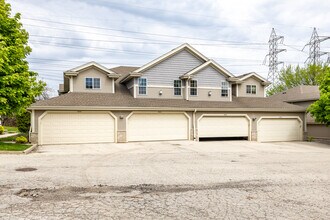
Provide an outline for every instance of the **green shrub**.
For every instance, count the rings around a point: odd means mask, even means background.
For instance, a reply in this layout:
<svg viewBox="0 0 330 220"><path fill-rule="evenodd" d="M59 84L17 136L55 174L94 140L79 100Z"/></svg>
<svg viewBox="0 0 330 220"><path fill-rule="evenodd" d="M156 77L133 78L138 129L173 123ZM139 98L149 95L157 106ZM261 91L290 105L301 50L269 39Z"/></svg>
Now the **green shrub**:
<svg viewBox="0 0 330 220"><path fill-rule="evenodd" d="M3 134L5 129L4 128L3 126L0 126L0 134Z"/></svg>
<svg viewBox="0 0 330 220"><path fill-rule="evenodd" d="M16 118L17 126L19 131L23 133L28 133L30 128L30 114L29 112L25 112L25 113L20 114L22 115L17 115Z"/></svg>
<svg viewBox="0 0 330 220"><path fill-rule="evenodd" d="M15 141L17 143L22 143L23 144L28 142L27 138L23 136L20 136L16 138Z"/></svg>

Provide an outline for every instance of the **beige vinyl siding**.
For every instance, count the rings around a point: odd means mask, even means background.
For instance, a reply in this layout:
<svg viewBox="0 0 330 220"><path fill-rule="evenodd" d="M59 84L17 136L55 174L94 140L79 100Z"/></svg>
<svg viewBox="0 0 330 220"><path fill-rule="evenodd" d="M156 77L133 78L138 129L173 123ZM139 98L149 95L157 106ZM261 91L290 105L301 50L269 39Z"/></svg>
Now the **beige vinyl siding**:
<svg viewBox="0 0 330 220"><path fill-rule="evenodd" d="M317 138L326 139L330 140L330 127L328 127L324 124L307 124L307 135L308 137Z"/></svg>
<svg viewBox="0 0 330 220"><path fill-rule="evenodd" d="M150 141L173 140L189 140L189 120L185 114L181 113L157 113L133 113L127 120L127 141Z"/></svg>
<svg viewBox="0 0 330 220"><path fill-rule="evenodd" d="M238 84L238 97L264 97L264 89L265 89L263 85L261 85L260 81L259 81L253 77L251 77L247 79L241 84ZM256 94L247 94L246 91L246 85L256 85Z"/></svg>
<svg viewBox="0 0 330 220"><path fill-rule="evenodd" d="M113 79L108 78L106 74L95 68L91 68L86 70L79 73L77 77L73 77L73 92L84 92L109 93L113 93ZM100 78L100 89L86 89L85 84L85 78Z"/></svg>
<svg viewBox="0 0 330 220"><path fill-rule="evenodd" d="M301 121L296 118L279 118L275 117L273 118L261 118L261 119L258 123L257 127L258 141L260 142L283 141L297 141L302 140L303 136L302 133L302 129L303 125Z"/></svg>
<svg viewBox="0 0 330 220"><path fill-rule="evenodd" d="M221 86L221 81L226 81L226 78L220 73L212 67L210 66L208 66L197 73L193 75L192 74L192 79L198 81L198 86L201 87L216 87L220 88Z"/></svg>
<svg viewBox="0 0 330 220"><path fill-rule="evenodd" d="M188 88L189 98L189 100L196 101L230 101L230 95L231 97L230 90L229 91L228 97L222 97L221 95L221 91L219 87L219 89L199 88L199 86L198 85L197 92L197 96L192 96L191 97L190 92ZM211 90L211 96L208 95Z"/></svg>
<svg viewBox="0 0 330 220"><path fill-rule="evenodd" d="M179 77L203 63L204 62L194 56L186 50L182 50L182 51L178 53L158 64L150 69L146 70L143 74L143 77L148 79L148 85L158 85L173 86L173 80L179 79Z"/></svg>

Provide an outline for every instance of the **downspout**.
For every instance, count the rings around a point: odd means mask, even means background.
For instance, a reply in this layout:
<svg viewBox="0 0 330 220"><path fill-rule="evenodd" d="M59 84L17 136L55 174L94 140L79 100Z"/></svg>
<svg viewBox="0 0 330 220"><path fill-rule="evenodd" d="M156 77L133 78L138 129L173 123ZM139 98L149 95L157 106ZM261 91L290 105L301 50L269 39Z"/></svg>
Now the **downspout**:
<svg viewBox="0 0 330 220"><path fill-rule="evenodd" d="M196 141L196 121L195 123L197 109L194 109L193 116L193 140Z"/></svg>

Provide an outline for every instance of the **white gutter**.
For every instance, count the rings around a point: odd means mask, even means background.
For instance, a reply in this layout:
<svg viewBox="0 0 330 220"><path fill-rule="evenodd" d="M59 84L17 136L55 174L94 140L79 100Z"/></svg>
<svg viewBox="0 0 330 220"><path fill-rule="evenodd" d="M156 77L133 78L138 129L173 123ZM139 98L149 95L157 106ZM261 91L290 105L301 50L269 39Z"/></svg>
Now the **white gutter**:
<svg viewBox="0 0 330 220"><path fill-rule="evenodd" d="M193 111L196 109L199 111L223 111L236 112L240 111L249 112L305 112L305 109L300 109L302 110L297 109L293 110L284 108L282 109L257 108L235 108L231 107L225 108L189 108L167 107L124 107L126 106L121 107L101 106L32 106L27 109L30 110L107 110L105 111L114 110L130 110L128 111L135 110L147 110L168 111Z"/></svg>

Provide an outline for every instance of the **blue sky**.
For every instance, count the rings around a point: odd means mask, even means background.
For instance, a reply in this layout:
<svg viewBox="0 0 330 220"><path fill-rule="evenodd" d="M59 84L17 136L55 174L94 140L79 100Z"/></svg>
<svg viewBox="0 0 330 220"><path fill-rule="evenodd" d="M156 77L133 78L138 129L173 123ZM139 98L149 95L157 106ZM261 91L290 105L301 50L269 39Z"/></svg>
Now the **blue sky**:
<svg viewBox="0 0 330 220"><path fill-rule="evenodd" d="M284 61L285 65L303 65L308 55L308 47L304 52L300 51L309 40L314 26L321 36L330 36L330 5L327 0L318 0L264 1L258 0L242 1L188 0L176 1L172 0L162 1L127 1L101 0L97 1L85 0L78 1L74 0L9 0L13 13L20 12L22 16L22 23L30 34L30 44L33 50L28 59L31 69L37 71L42 79L55 91L62 80L63 71L93 60L110 68L118 65L135 66L142 65L185 42L189 43L205 55L215 60L236 75L254 71L267 78L268 67L262 64L265 56L268 52L268 39L273 26L278 34L284 36L284 45L279 46L288 51L279 55L279 60ZM321 51L330 51L330 40L321 44Z"/></svg>

